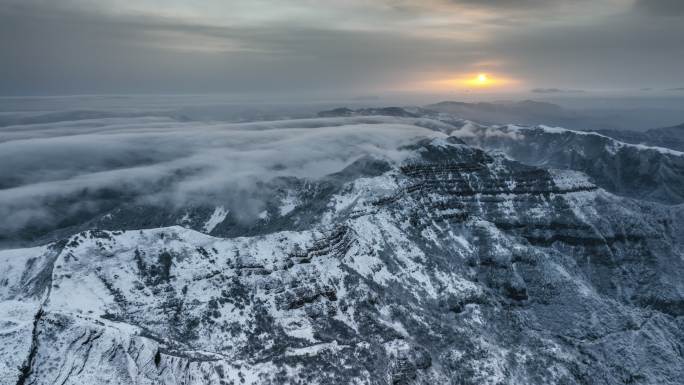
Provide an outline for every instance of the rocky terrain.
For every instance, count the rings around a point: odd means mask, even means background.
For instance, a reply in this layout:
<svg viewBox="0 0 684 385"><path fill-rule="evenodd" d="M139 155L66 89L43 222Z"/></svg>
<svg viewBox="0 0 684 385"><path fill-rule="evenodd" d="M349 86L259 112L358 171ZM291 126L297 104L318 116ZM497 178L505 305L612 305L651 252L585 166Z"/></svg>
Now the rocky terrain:
<svg viewBox="0 0 684 385"><path fill-rule="evenodd" d="M339 126L400 124L426 130L424 135L400 147L402 157L361 156L343 169L320 178L282 176L259 183L264 209L248 222L231 206L203 204L183 207L160 207L118 196L100 210L43 230L30 229L4 237L25 241L28 247L0 250L0 384L472 384L681 384L684 370L684 152L627 143L602 135L540 126L482 126L448 114L416 109L337 110L323 112L330 130Z"/></svg>
<svg viewBox="0 0 684 385"><path fill-rule="evenodd" d="M625 142L635 144L643 144L651 146L656 146L670 148L679 151L684 151L684 123L676 126L650 129L643 132L624 130L599 130L600 133Z"/></svg>

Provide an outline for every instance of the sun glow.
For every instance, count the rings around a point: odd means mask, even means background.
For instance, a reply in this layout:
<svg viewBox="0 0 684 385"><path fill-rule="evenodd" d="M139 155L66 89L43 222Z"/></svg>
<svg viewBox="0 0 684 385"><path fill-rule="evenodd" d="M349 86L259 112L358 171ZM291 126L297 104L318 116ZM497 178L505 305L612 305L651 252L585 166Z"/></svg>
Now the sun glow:
<svg viewBox="0 0 684 385"><path fill-rule="evenodd" d="M525 83L523 80L514 78L503 74L499 72L472 72L470 73L452 74L444 73L433 73L404 84L396 90L416 92L414 91L427 92L470 92L483 91L504 92L520 90Z"/></svg>
<svg viewBox="0 0 684 385"><path fill-rule="evenodd" d="M484 73L479 73L472 75L467 75L459 79L453 79L457 84L458 82L461 86L465 86L471 88L484 88L500 86L511 84L513 81L502 76L492 76L488 74Z"/></svg>
<svg viewBox="0 0 684 385"><path fill-rule="evenodd" d="M504 75L498 74L480 72L476 73L465 74L458 76L446 76L437 80L431 80L423 83L423 88L428 88L434 91L463 91L486 90L503 90L512 89L516 86L520 85L520 81Z"/></svg>

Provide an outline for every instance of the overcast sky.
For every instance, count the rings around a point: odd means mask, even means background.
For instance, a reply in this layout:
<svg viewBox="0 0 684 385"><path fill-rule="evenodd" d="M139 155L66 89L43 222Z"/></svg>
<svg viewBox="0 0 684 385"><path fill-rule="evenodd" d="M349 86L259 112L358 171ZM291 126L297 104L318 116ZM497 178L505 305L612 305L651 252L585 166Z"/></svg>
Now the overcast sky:
<svg viewBox="0 0 684 385"><path fill-rule="evenodd" d="M0 95L112 93L336 93L366 95L393 92L423 92L464 91L470 86L462 81L484 72L492 81L492 88L500 91L541 89L545 92L652 89L676 93L684 89L684 0L266 0L0 0Z"/></svg>

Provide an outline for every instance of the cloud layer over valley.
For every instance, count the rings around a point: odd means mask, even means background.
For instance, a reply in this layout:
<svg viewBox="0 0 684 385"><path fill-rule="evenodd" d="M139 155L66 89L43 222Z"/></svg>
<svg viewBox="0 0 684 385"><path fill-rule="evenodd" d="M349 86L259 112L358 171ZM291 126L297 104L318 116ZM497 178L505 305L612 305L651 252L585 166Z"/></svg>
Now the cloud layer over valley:
<svg viewBox="0 0 684 385"><path fill-rule="evenodd" d="M278 177L289 176L316 178L339 171L360 157L371 156L393 161L402 160L409 153L397 149L421 137L444 135L424 128L400 123L392 123L392 119L344 118L289 120L245 123L205 122L182 122L164 117L141 116L124 118L118 117L0 127L0 217L11 219L0 223L0 233L14 232L27 226L43 226L78 212L101 213L101 206L116 200L128 200L147 204L178 207L203 204L224 205L230 209L256 215L261 209L260 184Z"/></svg>

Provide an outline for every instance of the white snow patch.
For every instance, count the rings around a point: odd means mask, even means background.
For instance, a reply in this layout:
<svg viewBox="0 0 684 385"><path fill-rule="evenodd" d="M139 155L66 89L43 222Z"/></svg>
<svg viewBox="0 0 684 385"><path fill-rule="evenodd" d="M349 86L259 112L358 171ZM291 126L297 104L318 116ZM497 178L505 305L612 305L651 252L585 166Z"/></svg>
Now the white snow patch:
<svg viewBox="0 0 684 385"><path fill-rule="evenodd" d="M338 345L337 340L329 343L322 343L309 346L301 348L288 348L286 355L291 356L314 356L323 351L329 350L335 352L348 347L349 346L343 345Z"/></svg>
<svg viewBox="0 0 684 385"><path fill-rule="evenodd" d="M581 172L577 171L569 170L565 170L549 169L548 171L557 187L561 189L567 190L572 189L583 187L593 187L594 185L589 181L589 177L585 174Z"/></svg>
<svg viewBox="0 0 684 385"><path fill-rule="evenodd" d="M279 209L280 216L284 216L295 210L300 203L298 199L294 193L288 190L288 194L281 200L281 205Z"/></svg>
<svg viewBox="0 0 684 385"><path fill-rule="evenodd" d="M674 150L667 148L655 146L650 146L642 144L634 144L623 142L602 134L590 131L583 131L571 130L560 127L553 127L542 125L535 127L542 130L547 133L557 134L570 133L578 135L593 136L601 137L609 140L609 142L606 146L606 150L612 154L616 154L619 149L623 147L632 147L641 150L652 151L656 151L662 154L677 156L684 156L684 152ZM527 128L528 130L535 128Z"/></svg>
<svg viewBox="0 0 684 385"><path fill-rule="evenodd" d="M217 206L214 211L211 217L207 221L202 228L206 231L205 232L209 233L219 224L224 221L226 217L230 210L226 210L223 206Z"/></svg>

